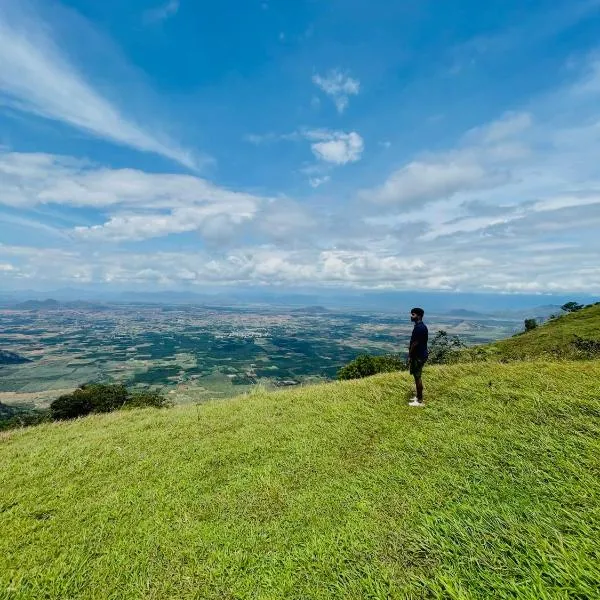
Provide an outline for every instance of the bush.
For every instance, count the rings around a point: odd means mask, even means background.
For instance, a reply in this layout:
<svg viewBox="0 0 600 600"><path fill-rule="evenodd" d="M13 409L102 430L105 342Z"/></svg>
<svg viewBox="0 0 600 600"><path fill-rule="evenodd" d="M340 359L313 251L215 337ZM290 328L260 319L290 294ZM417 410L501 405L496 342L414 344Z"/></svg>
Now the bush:
<svg viewBox="0 0 600 600"><path fill-rule="evenodd" d="M573 347L586 358L594 359L600 357L600 340L588 339L582 338L578 336L575 336L575 339L572 343Z"/></svg>
<svg viewBox="0 0 600 600"><path fill-rule="evenodd" d="M124 406L126 408L141 408L146 407L163 408L169 406L170 403L165 396L161 393L153 391L136 391L129 396Z"/></svg>
<svg viewBox="0 0 600 600"><path fill-rule="evenodd" d="M40 409L29 406L12 406L6 405L0 402L0 431L39 424L51 420L49 411L45 409Z"/></svg>
<svg viewBox="0 0 600 600"><path fill-rule="evenodd" d="M94 413L104 413L123 408L146 407L163 407L168 405L166 398L157 392L145 391L130 393L125 386L118 384L85 384L70 394L62 395L51 403L50 408L52 418L56 420L70 419Z"/></svg>
<svg viewBox="0 0 600 600"><path fill-rule="evenodd" d="M524 323L525 331L530 331L537 328L537 322L535 318L531 318L529 319L525 319Z"/></svg>
<svg viewBox="0 0 600 600"><path fill-rule="evenodd" d="M376 356L364 354L359 356L351 362L340 369L337 374L337 379L341 380L356 379L362 378L384 372L391 372L406 369L406 362L398 355L390 355Z"/></svg>

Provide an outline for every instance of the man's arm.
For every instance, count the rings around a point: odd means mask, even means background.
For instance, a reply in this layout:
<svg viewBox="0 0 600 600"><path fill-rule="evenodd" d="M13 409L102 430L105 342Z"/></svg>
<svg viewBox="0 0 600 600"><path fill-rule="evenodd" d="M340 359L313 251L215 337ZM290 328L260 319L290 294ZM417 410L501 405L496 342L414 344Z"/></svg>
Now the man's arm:
<svg viewBox="0 0 600 600"><path fill-rule="evenodd" d="M409 361L410 359L415 358L416 352L416 350L418 346L418 340L412 342L409 347Z"/></svg>

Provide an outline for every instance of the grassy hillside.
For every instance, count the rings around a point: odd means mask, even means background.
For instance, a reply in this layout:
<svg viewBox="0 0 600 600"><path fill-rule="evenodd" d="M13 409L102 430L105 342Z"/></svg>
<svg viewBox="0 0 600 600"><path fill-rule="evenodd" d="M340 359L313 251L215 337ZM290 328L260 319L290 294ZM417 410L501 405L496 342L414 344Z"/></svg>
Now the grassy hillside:
<svg viewBox="0 0 600 600"><path fill-rule="evenodd" d="M405 405L413 387L407 374L387 374L372 378L170 409L121 412L0 434L0 599L45 599L340 598L541 599L596 598L600 576L600 361L573 363L480 363L428 368L425 374L427 407L416 410Z"/></svg>
<svg viewBox="0 0 600 600"><path fill-rule="evenodd" d="M486 358L512 360L538 359L542 357L575 359L580 358L582 353L573 345L576 337L595 340L600 342L600 303L576 312L563 315L546 323L531 331L475 349L470 349L462 353L462 359L467 361L476 358Z"/></svg>

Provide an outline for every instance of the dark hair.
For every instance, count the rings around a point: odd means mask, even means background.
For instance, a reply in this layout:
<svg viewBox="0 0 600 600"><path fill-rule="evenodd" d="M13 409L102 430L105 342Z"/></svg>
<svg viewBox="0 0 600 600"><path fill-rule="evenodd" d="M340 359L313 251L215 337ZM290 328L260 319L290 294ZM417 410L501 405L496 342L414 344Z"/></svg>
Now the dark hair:
<svg viewBox="0 0 600 600"><path fill-rule="evenodd" d="M413 314L413 313L420 317L422 319L424 315L424 310L421 308L412 308L411 310L411 314Z"/></svg>

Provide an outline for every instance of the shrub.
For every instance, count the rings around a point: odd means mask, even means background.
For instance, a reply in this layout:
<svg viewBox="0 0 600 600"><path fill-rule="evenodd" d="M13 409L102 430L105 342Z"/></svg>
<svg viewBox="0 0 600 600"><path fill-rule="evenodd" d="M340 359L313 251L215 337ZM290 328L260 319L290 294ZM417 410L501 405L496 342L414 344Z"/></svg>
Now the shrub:
<svg viewBox="0 0 600 600"><path fill-rule="evenodd" d="M163 408L168 406L171 404L163 394L155 391L136 391L131 393L124 406L126 408L139 408L146 407Z"/></svg>
<svg viewBox="0 0 600 600"><path fill-rule="evenodd" d="M537 322L535 318L531 318L529 319L525 319L524 323L525 331L530 331L537 328Z"/></svg>
<svg viewBox="0 0 600 600"><path fill-rule="evenodd" d="M405 361L398 355L391 355L375 356L367 354L359 355L359 356L351 362L340 369L337 374L337 379L342 380L355 379L367 377L378 373L387 372L391 372L406 369Z"/></svg>
<svg viewBox="0 0 600 600"><path fill-rule="evenodd" d="M70 394L62 395L51 403L50 408L52 418L56 420L70 419L94 413L104 413L127 407L142 407L146 406L157 407L163 407L168 405L166 398L158 392L142 391L130 393L125 386L118 384L85 384Z"/></svg>
<svg viewBox="0 0 600 600"><path fill-rule="evenodd" d="M48 410L35 408L30 406L12 406L6 405L0 402L0 431L10 429L35 425L45 422L50 420L50 415Z"/></svg>
<svg viewBox="0 0 600 600"><path fill-rule="evenodd" d="M600 357L600 340L588 339L582 338L578 336L575 336L575 339L572 343L573 347L586 358L590 358L591 359Z"/></svg>

